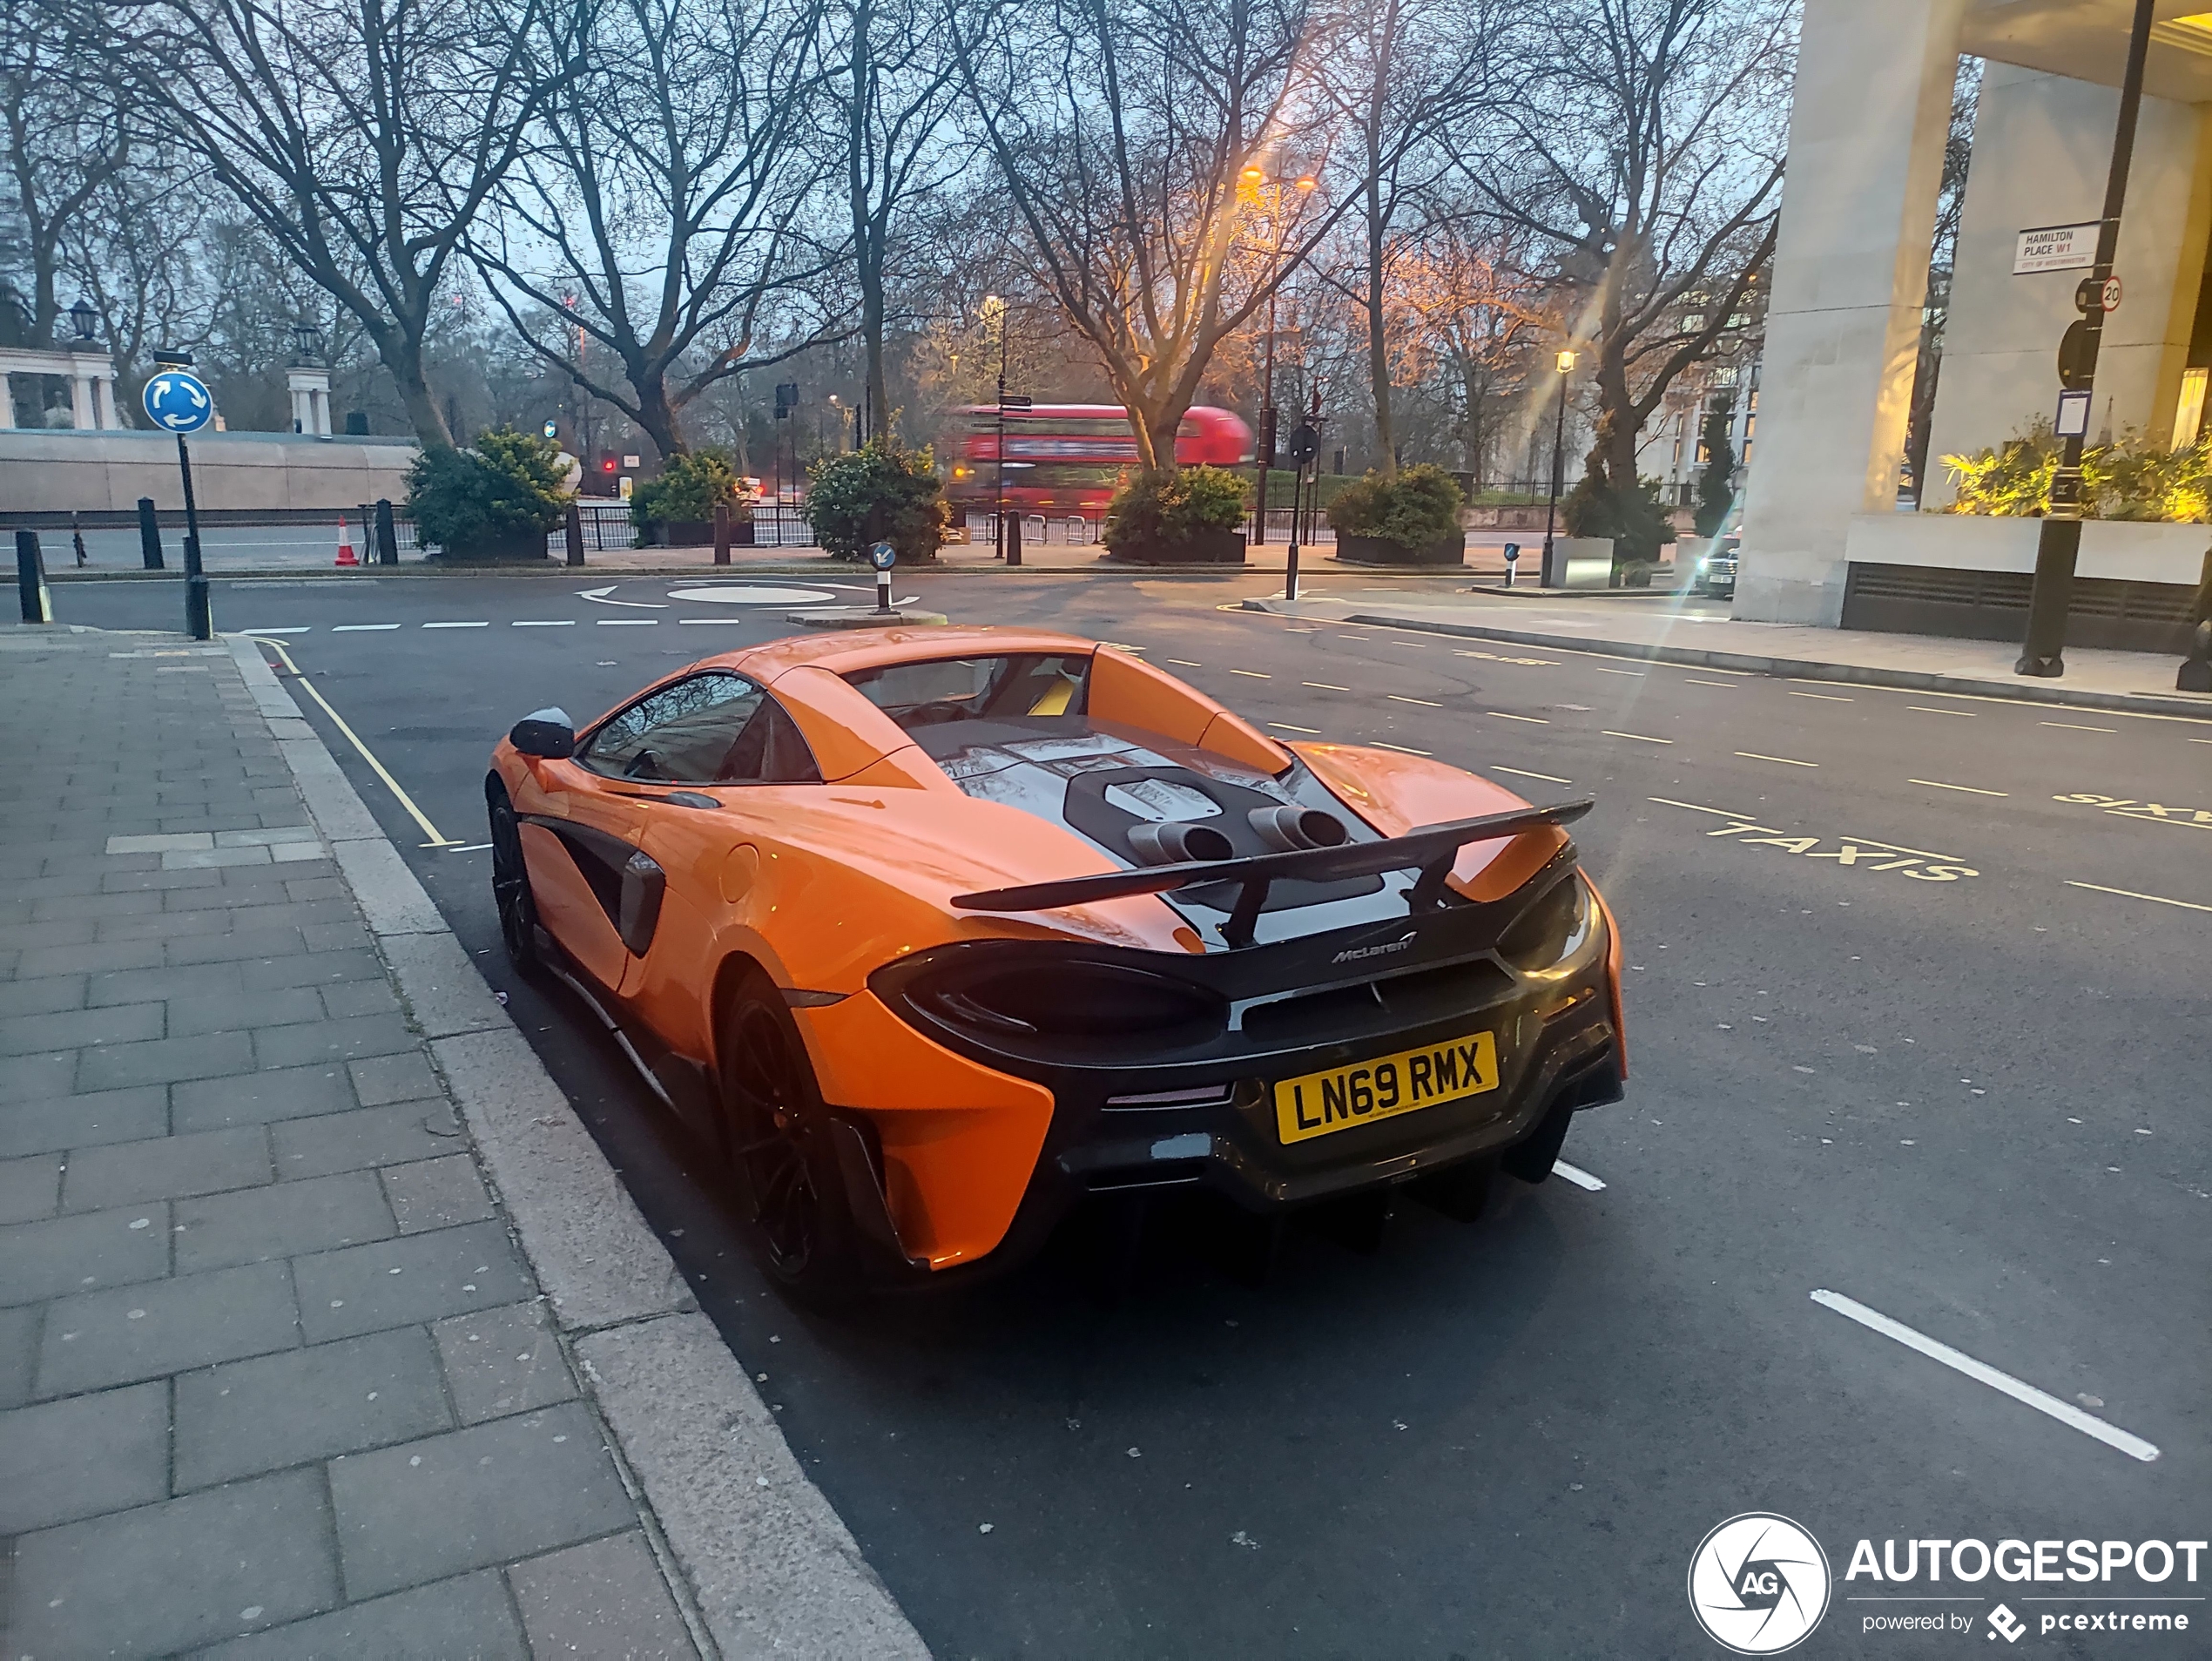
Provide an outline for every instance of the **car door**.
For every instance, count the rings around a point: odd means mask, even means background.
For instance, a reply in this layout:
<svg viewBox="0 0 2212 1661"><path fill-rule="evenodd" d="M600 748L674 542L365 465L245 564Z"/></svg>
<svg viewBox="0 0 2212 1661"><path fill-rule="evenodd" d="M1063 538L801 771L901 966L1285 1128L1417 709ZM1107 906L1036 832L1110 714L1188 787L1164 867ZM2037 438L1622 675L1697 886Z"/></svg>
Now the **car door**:
<svg viewBox="0 0 2212 1661"><path fill-rule="evenodd" d="M522 804L523 839L534 897L549 929L585 970L610 990L621 991L633 963L645 954L657 931L666 879L640 846L648 807L697 773L712 773L734 745L763 696L754 682L724 672L708 672L658 687L608 718L585 737L571 760L540 764L536 800Z"/></svg>

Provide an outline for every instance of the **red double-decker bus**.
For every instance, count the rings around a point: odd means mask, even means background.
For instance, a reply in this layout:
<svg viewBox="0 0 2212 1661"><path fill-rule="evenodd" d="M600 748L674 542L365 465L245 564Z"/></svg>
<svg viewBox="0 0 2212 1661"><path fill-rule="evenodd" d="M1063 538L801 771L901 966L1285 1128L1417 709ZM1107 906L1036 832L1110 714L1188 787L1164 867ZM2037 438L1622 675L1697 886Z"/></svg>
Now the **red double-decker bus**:
<svg viewBox="0 0 2212 1661"><path fill-rule="evenodd" d="M1123 406L1072 404L1005 410L1004 501L1012 510L1097 517L1136 460L1136 436ZM998 439L1000 412L995 406L976 406L961 410L961 430L947 493L956 511L988 510L999 498ZM1254 452L1251 429L1231 410L1202 406L1190 408L1178 429L1175 449L1178 463L1231 466L1251 462Z"/></svg>

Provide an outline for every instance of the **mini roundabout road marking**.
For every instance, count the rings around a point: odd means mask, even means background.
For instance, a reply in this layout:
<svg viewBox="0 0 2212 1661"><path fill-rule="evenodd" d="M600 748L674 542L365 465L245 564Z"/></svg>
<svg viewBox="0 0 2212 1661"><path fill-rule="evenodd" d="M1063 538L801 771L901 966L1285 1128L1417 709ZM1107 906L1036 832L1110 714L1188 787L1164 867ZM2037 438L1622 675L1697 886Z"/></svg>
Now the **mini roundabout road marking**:
<svg viewBox="0 0 2212 1661"><path fill-rule="evenodd" d="M812 604L831 603L838 599L838 591L826 587L743 584L689 585L667 591L669 599L684 603L740 605Z"/></svg>

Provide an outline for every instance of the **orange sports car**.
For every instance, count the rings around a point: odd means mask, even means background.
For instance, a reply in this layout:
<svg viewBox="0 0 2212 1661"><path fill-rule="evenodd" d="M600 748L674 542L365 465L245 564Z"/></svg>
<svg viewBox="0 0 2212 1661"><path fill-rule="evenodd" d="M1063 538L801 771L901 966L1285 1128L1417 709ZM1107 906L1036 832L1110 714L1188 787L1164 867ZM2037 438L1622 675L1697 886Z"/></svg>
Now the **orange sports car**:
<svg viewBox="0 0 2212 1661"><path fill-rule="evenodd" d="M1624 1074L1616 928L1563 829L1589 802L1537 807L1469 773L1403 752L1323 742L1282 744L1126 650L1028 628L897 628L773 641L686 667L580 730L557 708L528 716L496 746L486 787L502 932L518 969L557 976L578 990L671 1106L725 1151L772 1277L794 1294L822 1298L1024 1258L1087 1196L1186 1185L1264 1214L1407 1184L1451 1213L1478 1210L1494 1169L1541 1181L1577 1109L1621 1099Z"/></svg>

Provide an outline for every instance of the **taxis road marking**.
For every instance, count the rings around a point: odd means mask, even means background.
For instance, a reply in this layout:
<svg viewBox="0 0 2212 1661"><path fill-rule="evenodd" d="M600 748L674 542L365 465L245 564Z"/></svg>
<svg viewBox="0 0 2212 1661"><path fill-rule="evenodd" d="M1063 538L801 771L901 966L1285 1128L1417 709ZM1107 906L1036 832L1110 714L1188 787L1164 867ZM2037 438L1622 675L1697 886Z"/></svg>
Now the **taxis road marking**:
<svg viewBox="0 0 2212 1661"><path fill-rule="evenodd" d="M445 838L344 719L334 709L311 680L302 675L286 645L280 640L271 639L262 642L278 653L297 685L307 692L393 794L395 800L430 839L425 847L450 848L460 845L455 840Z"/></svg>
<svg viewBox="0 0 2212 1661"><path fill-rule="evenodd" d="M1838 835L1835 850L1823 849L1824 836L1794 836L1723 811L1660 798L1646 798L1652 801L1721 817L1730 822L1704 834L1710 838L1741 838L1735 845L1775 847L1798 856L1833 861L1840 866L1880 872L1897 872L1922 881L1949 882L1980 874L1978 870L1961 862L1959 857L1904 847L1863 836Z"/></svg>
<svg viewBox="0 0 2212 1661"><path fill-rule="evenodd" d="M2094 793L2078 793L2053 797L2055 801L2067 804L2092 806L2110 815L2188 828L2212 830L2212 809L2168 807L2163 804L2110 797Z"/></svg>
<svg viewBox="0 0 2212 1661"><path fill-rule="evenodd" d="M2212 906L2075 881L2067 880L2067 886L2126 897L2133 898L2200 912L2212 913Z"/></svg>
<svg viewBox="0 0 2212 1661"><path fill-rule="evenodd" d="M2161 1456L2158 1447L1915 1330L1849 1297L1824 1288L1809 1294L1814 1302L2003 1394L2141 1462L2148 1462Z"/></svg>
<svg viewBox="0 0 2212 1661"><path fill-rule="evenodd" d="M1975 787L1921 779L1909 779L1908 783L1925 787L1992 797L2006 797L2009 793L1999 792Z"/></svg>

